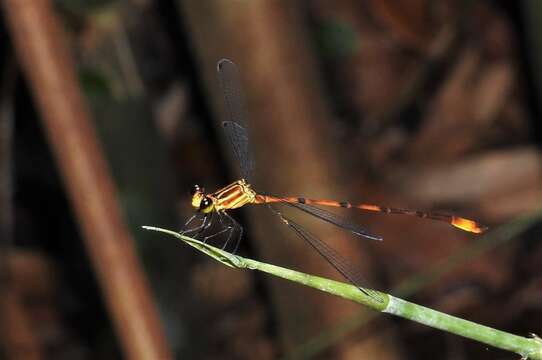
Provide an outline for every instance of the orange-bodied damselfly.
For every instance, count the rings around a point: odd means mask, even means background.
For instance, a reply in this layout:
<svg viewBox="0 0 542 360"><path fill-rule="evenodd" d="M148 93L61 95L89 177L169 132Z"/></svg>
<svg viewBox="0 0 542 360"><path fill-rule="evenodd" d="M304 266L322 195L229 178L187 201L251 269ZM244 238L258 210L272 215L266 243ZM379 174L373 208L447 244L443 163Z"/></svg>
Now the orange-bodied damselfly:
<svg viewBox="0 0 542 360"><path fill-rule="evenodd" d="M204 237L204 241L226 233L225 247L233 240L235 244L233 252L236 251L243 232L241 225L229 215L228 211L248 205L264 204L298 235L306 241L350 282L366 293L362 286L363 278L339 254L328 245L274 208L271 204L285 204L298 209L327 222L349 231L355 235L374 240L382 240L381 237L371 234L361 227L334 214L317 207L322 206L355 209L386 214L396 214L412 216L445 222L459 229L473 233L483 233L487 228L475 221L458 216L436 213L366 204L355 204L347 202L299 197L281 197L259 194L251 187L250 176L254 165L249 148L248 134L243 125L246 115L239 84L238 71L236 65L228 59L221 59L217 65L217 71L224 95L225 103L229 119L223 123L225 134L232 147L240 168L241 179L234 182L212 193L208 193L196 184L192 191L192 204L197 213L186 222L183 232L198 235L203 234L218 220L221 226L220 230ZM200 224L191 228L189 226L196 218L200 218Z"/></svg>

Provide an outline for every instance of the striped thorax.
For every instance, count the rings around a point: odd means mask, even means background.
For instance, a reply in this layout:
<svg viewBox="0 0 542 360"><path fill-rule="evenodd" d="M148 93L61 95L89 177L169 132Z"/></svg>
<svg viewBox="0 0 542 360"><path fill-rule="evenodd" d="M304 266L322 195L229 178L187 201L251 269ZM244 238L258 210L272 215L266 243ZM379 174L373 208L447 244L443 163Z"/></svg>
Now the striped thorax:
<svg viewBox="0 0 542 360"><path fill-rule="evenodd" d="M255 201L256 193L251 188L250 184L247 183L245 179L241 179L226 186L218 190L211 194L205 194L204 189L196 185L192 193L192 206L202 213L209 213L213 211L221 211L239 208Z"/></svg>

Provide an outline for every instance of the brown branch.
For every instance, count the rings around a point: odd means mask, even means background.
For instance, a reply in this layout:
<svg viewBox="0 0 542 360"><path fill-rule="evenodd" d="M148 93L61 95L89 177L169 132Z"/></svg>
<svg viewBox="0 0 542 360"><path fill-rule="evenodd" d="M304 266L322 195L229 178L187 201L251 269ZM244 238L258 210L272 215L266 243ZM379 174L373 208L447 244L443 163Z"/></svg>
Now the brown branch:
<svg viewBox="0 0 542 360"><path fill-rule="evenodd" d="M50 0L3 0L4 13L17 51L18 57L40 110L44 126L54 152L91 257L127 358L136 359L167 359L171 357L147 284L134 250L133 241L128 231L116 198L116 192L96 136L91 117L78 85L75 69L63 32L53 12Z"/></svg>

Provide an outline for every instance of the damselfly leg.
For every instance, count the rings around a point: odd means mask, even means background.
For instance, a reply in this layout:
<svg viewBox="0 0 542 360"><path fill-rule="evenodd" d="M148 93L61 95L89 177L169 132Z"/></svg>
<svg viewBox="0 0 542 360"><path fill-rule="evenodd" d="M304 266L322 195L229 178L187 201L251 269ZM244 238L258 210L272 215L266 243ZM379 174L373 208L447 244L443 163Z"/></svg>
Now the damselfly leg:
<svg viewBox="0 0 542 360"><path fill-rule="evenodd" d="M180 234L185 235L198 230L203 224L205 216L204 214L196 213L189 218L181 228L179 231ZM194 220L199 220L200 224L194 227L190 228L190 226Z"/></svg>
<svg viewBox="0 0 542 360"><path fill-rule="evenodd" d="M230 239L234 241L234 244L232 253L236 254L243 234L243 227L232 217L226 212L224 212L224 215L230 220L233 225L233 229L228 238L225 247L229 243ZM233 233L237 231L237 234Z"/></svg>
<svg viewBox="0 0 542 360"><path fill-rule="evenodd" d="M214 214L212 213L208 214L204 214L196 213L187 221L184 227L180 232L183 235L189 235L196 238L203 233L212 226L213 222ZM190 228L187 226L195 219L200 219L200 224L194 227Z"/></svg>
<svg viewBox="0 0 542 360"><path fill-rule="evenodd" d="M230 252L234 254L237 252L241 237L242 237L243 229L241 225L225 212L216 212L219 220L219 224L220 228L215 232L211 234L204 237L202 242L207 243L211 241L214 243L220 242L221 239L225 239L221 246L217 244L216 246L221 248L223 250ZM233 240L233 246L229 251L229 245Z"/></svg>

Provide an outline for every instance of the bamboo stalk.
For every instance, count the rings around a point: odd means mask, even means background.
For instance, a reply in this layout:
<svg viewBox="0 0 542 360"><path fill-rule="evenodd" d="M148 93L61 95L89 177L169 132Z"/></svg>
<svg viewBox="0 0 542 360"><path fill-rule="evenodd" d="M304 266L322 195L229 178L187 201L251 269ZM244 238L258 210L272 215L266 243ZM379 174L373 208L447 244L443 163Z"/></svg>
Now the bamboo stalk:
<svg viewBox="0 0 542 360"><path fill-rule="evenodd" d="M64 180L92 261L94 266L126 357L133 359L167 359L172 358L140 264L135 252L132 238L128 231L116 198L116 191L97 139L88 108L79 89L74 65L60 25L54 14L51 0L4 0L2 4L6 20L17 52L18 58L31 88Z"/></svg>

